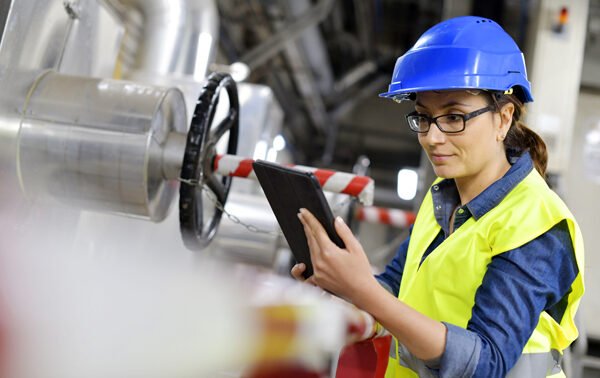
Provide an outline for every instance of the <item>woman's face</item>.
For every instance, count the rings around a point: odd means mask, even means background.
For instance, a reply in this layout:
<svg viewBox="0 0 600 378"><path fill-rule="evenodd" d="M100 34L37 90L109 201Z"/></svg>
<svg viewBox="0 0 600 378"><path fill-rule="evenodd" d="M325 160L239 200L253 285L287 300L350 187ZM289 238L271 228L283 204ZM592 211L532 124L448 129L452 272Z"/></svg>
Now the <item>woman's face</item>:
<svg viewBox="0 0 600 378"><path fill-rule="evenodd" d="M447 134L442 132L433 122L430 126L429 131L418 135L419 142L425 150L437 176L444 178L466 179L475 178L487 167L492 167L501 162L506 163L503 141L512 119L512 104L506 104L500 112L490 111L479 115L466 121L465 131L454 134ZM431 117L447 114L466 114L487 107L490 103L490 98L483 93L475 95L462 90L454 91L430 91L417 93L415 108L418 113ZM510 112L506 112L507 105L510 105Z"/></svg>

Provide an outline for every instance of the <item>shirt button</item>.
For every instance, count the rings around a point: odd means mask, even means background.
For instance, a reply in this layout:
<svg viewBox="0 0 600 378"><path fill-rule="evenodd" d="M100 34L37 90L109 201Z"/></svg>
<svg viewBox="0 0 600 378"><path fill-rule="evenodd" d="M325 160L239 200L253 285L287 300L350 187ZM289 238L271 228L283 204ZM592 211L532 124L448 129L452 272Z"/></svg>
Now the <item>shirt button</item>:
<svg viewBox="0 0 600 378"><path fill-rule="evenodd" d="M437 210L441 210L442 206L440 205L438 205L434 208Z"/></svg>
<svg viewBox="0 0 600 378"><path fill-rule="evenodd" d="M439 190L439 189L438 185L434 185L433 188L435 191Z"/></svg>
<svg viewBox="0 0 600 378"><path fill-rule="evenodd" d="M459 215L460 214L463 214L464 212L464 208L463 210L462 208L458 210Z"/></svg>

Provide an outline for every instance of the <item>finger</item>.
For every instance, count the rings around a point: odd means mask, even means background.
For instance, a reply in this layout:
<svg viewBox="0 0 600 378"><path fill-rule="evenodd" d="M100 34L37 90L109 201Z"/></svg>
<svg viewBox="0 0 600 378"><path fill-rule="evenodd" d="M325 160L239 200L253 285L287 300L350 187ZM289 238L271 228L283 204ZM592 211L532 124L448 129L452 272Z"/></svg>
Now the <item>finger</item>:
<svg viewBox="0 0 600 378"><path fill-rule="evenodd" d="M311 259L313 260L319 256L322 250L314 235L310 230L305 228L305 232L309 249L311 255Z"/></svg>
<svg viewBox="0 0 600 378"><path fill-rule="evenodd" d="M334 223L336 231L344 243L347 250L352 251L356 251L362 249L360 242L356 238L352 232L352 230L348 227L340 216L337 216Z"/></svg>
<svg viewBox="0 0 600 378"><path fill-rule="evenodd" d="M320 253L320 248L318 244L310 227L303 218L301 213L298 213L298 217L302 223L305 234L309 248L310 253L311 255L311 259L314 259L314 254L316 254Z"/></svg>
<svg viewBox="0 0 600 378"><path fill-rule="evenodd" d="M330 239L322 225L316 217L306 209L302 208L300 211L303 220L308 226L311 230L316 240L319 244L323 246L327 246L334 243Z"/></svg>
<svg viewBox="0 0 600 378"><path fill-rule="evenodd" d="M306 269L306 265L304 263L300 263L293 266L291 272L292 276L296 279L300 281L305 281L305 278L303 277L303 273Z"/></svg>

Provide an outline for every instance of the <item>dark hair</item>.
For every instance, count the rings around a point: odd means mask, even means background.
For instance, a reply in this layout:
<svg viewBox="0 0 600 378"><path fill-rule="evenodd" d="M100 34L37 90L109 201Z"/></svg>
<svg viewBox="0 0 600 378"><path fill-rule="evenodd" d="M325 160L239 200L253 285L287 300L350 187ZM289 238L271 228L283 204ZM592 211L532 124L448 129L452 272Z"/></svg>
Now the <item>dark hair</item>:
<svg viewBox="0 0 600 378"><path fill-rule="evenodd" d="M514 104L514 111L510 128L505 137L504 142L505 149L511 148L521 150L521 154L527 151L530 153L534 166L541 176L545 178L545 174L547 166L548 156L546 145L542 138L536 133L524 124L520 119L525 113L525 108L522 102L513 94L496 94L491 96L493 101L496 105L498 111L508 103Z"/></svg>

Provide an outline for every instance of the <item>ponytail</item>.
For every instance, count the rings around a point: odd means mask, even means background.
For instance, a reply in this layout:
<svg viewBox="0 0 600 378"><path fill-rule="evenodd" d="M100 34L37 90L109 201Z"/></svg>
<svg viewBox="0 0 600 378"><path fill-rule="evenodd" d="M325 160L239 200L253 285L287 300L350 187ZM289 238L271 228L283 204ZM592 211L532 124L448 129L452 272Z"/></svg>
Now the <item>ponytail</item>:
<svg viewBox="0 0 600 378"><path fill-rule="evenodd" d="M537 170L544 179L547 166L548 156L546 145L542 138L536 133L524 124L520 119L525 112L525 107L519 99L514 94L508 95L492 96L493 100L497 106L497 109L501 109L506 103L513 103L515 108L512 119L512 123L504 140L505 149L511 148L523 151L521 153L529 152L536 170Z"/></svg>

